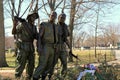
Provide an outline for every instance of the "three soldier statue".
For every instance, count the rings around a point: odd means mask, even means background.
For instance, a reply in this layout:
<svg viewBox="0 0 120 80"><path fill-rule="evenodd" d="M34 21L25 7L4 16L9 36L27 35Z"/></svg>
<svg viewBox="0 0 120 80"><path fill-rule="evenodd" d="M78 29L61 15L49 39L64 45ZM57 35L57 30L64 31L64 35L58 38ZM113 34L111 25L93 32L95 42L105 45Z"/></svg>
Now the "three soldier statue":
<svg viewBox="0 0 120 80"><path fill-rule="evenodd" d="M15 48L17 66L15 70L15 76L16 80L19 80L22 74L25 67L26 67L26 80L39 80L41 77L41 80L45 80L48 75L49 80L51 80L51 78L54 72L54 68L59 58L62 64L61 76L64 77L66 76L67 72L67 57L66 44L70 50L71 53L72 51L72 47L71 47L68 39L69 35L69 32L68 27L65 23L66 15L63 13L58 16L58 21L56 24L55 21L57 18L57 13L53 11L52 11L50 15L49 20L46 22L42 22L38 31L37 30L36 26L34 24L35 20L40 17L39 16L38 13L34 12L30 12L27 17L26 20L18 17L16 16L14 17L12 33L14 36L15 40L16 50ZM35 39L38 41L36 42L37 46L37 50L39 57L39 62L37 66L34 71L35 63L35 53L34 55L35 49L33 43L34 39Z"/></svg>

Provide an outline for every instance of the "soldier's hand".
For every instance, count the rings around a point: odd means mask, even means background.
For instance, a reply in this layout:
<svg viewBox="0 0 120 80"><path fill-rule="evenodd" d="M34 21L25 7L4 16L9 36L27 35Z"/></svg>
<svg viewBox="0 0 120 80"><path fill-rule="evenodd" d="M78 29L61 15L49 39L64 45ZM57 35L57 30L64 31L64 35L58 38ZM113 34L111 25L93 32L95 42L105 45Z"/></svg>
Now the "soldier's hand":
<svg viewBox="0 0 120 80"><path fill-rule="evenodd" d="M25 19L19 18L19 21L22 22L26 22Z"/></svg>
<svg viewBox="0 0 120 80"><path fill-rule="evenodd" d="M72 53L72 50L70 49L69 53Z"/></svg>
<svg viewBox="0 0 120 80"><path fill-rule="evenodd" d="M38 55L39 55L43 53L43 49L41 48L37 48Z"/></svg>
<svg viewBox="0 0 120 80"><path fill-rule="evenodd" d="M17 20L13 20L13 27L16 27L18 23L18 21Z"/></svg>

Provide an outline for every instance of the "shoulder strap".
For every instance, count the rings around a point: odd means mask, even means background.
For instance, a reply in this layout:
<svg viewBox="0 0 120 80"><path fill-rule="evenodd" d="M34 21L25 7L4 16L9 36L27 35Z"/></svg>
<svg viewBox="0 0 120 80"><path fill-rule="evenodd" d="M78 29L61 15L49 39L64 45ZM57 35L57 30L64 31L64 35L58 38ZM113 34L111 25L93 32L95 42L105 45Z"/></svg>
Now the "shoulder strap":
<svg viewBox="0 0 120 80"><path fill-rule="evenodd" d="M56 43L56 33L55 24L53 22L53 31L54 39L54 43Z"/></svg>
<svg viewBox="0 0 120 80"><path fill-rule="evenodd" d="M26 22L22 22L22 23L24 27L23 27L32 39L34 39L33 34L33 33L28 26L27 22L25 21Z"/></svg>

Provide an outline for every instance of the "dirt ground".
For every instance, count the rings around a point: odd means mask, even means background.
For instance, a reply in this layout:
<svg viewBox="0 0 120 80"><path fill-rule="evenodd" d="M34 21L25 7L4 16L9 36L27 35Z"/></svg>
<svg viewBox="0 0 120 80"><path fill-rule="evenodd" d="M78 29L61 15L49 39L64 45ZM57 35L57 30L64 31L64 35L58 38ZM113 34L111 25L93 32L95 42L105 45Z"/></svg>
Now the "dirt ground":
<svg viewBox="0 0 120 80"><path fill-rule="evenodd" d="M15 75L14 77L15 71L13 68L11 71L11 68L6 68L4 69L0 69L0 80L15 80ZM25 70L23 74L24 76L25 74Z"/></svg>
<svg viewBox="0 0 120 80"><path fill-rule="evenodd" d="M1 77L0 80L14 80L14 70L3 70L1 71L0 72Z"/></svg>

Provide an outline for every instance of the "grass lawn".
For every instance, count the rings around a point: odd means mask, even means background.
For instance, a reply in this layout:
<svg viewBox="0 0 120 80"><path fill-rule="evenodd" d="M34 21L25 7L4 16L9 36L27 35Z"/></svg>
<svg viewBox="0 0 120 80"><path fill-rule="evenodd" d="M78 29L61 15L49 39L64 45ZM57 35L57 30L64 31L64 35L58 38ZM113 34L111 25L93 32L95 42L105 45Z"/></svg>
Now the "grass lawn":
<svg viewBox="0 0 120 80"><path fill-rule="evenodd" d="M79 65L82 65L92 63L104 62L111 61L115 60L113 51L111 50L97 50L97 54L96 52L97 58L95 58L94 50L81 50L75 49L74 48L73 53L79 57L80 61L75 59L76 58L72 58L74 59L74 62L70 63L68 63L68 73L65 79L66 80L76 80L79 74L79 72L83 70L83 67ZM120 72L120 65L117 65L119 68L116 68L114 65L110 66L107 65L103 63L103 64L99 66L101 72L100 73L104 79L103 80L120 80L120 74L119 76ZM13 57L13 53L6 53L6 59L9 66L9 69L15 69L16 65L15 62L15 58L17 57ZM59 77L60 73L60 62L59 62L55 69L57 71L54 75L54 77L53 75L54 80L64 80L60 78L62 77ZM35 66L37 66L38 62L38 56L36 53L35 60ZM86 76L81 80L88 80L90 79L86 79L90 76ZM95 79L97 80L101 80L103 79ZM6 68L1 68L4 69L8 69ZM76 66L74 67L71 66Z"/></svg>
<svg viewBox="0 0 120 80"><path fill-rule="evenodd" d="M84 64L93 63L99 61L99 62L110 61L114 60L114 56L112 52L110 51L112 50L97 50L97 54L96 52L97 56L97 58L95 58L94 50L81 50L83 51L76 49L74 51L73 49L73 54L77 55L81 61L77 61L74 57L73 60L74 58L74 63L70 63L67 65L73 65L75 63L76 65L76 62L81 65ZM6 59L9 66L14 68L16 66L15 61L16 57L13 57L14 53L6 53ZM35 64L37 67L38 60L38 56L36 53L35 60Z"/></svg>

